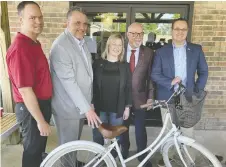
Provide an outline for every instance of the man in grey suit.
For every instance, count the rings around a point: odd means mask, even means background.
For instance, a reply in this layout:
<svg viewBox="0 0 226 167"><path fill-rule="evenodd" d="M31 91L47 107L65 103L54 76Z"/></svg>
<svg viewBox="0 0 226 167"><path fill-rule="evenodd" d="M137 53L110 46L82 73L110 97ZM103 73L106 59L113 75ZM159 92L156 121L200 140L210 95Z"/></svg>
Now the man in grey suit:
<svg viewBox="0 0 226 167"><path fill-rule="evenodd" d="M81 135L82 129L84 122L84 118L86 117L89 125L98 127L98 123L102 123L99 118L94 111L93 105L91 104L92 94L93 76L91 56L88 50L84 40L84 36L86 32L88 24L86 15L82 11L79 7L73 7L68 11L67 16L67 27L63 33L55 40L52 46L50 56L50 66L53 84L53 89L52 106L54 119L58 132L59 144L63 144L70 141L79 140Z"/></svg>

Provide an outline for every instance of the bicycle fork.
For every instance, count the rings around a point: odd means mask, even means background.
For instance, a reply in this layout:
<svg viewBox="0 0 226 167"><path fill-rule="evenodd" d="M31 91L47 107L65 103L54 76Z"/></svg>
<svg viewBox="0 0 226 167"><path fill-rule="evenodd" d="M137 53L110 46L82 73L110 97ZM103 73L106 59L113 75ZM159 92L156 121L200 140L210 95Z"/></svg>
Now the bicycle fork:
<svg viewBox="0 0 226 167"><path fill-rule="evenodd" d="M183 156L182 156L181 148L178 143L177 137L179 136L177 135L181 135L177 132L174 136L174 143L176 147L177 153L178 151L179 156L185 167L195 167L195 164L188 151L186 146L183 144L182 145L183 148L182 149L184 149L185 153L185 156L187 156L189 160L189 162L192 162L187 165L185 161Z"/></svg>
<svg viewBox="0 0 226 167"><path fill-rule="evenodd" d="M106 149L101 153L96 154L92 160L87 164L83 167L97 167L106 156L111 155L110 151L111 152L115 147L118 153L119 151L120 153L120 149L117 143L117 139L115 138L113 139L105 139L105 144L108 144L106 143L110 141L114 142L108 147L106 147ZM119 154L120 159L122 158L123 160L122 155Z"/></svg>

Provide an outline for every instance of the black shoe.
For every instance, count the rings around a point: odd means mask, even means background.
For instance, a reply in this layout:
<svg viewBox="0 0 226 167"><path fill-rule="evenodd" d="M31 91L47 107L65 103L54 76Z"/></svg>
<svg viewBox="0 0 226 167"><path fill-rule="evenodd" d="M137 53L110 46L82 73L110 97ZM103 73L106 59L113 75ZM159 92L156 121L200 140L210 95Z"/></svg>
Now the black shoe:
<svg viewBox="0 0 226 167"><path fill-rule="evenodd" d="M217 159L221 162L223 161L223 157L219 155L215 155Z"/></svg>
<svg viewBox="0 0 226 167"><path fill-rule="evenodd" d="M127 159L129 154L129 149L125 149L121 148L121 151L123 159Z"/></svg>
<svg viewBox="0 0 226 167"><path fill-rule="evenodd" d="M152 163L149 161L147 161L144 165L143 167L152 167Z"/></svg>
<svg viewBox="0 0 226 167"><path fill-rule="evenodd" d="M43 160L49 155L47 153L43 152L42 155L42 160Z"/></svg>
<svg viewBox="0 0 226 167"><path fill-rule="evenodd" d="M102 161L95 167L105 167L106 165L107 164L103 161ZM96 161L95 161L89 166L87 167L93 167L94 165L99 159Z"/></svg>
<svg viewBox="0 0 226 167"><path fill-rule="evenodd" d="M118 154L116 150L114 148L111 152L111 153L115 160L116 157L117 159Z"/></svg>
<svg viewBox="0 0 226 167"><path fill-rule="evenodd" d="M77 161L76 163L76 167L81 167L85 166L85 163L80 161Z"/></svg>
<svg viewBox="0 0 226 167"><path fill-rule="evenodd" d="M165 163L164 163L163 159L161 159L159 160L157 165L159 166L157 167L165 167Z"/></svg>

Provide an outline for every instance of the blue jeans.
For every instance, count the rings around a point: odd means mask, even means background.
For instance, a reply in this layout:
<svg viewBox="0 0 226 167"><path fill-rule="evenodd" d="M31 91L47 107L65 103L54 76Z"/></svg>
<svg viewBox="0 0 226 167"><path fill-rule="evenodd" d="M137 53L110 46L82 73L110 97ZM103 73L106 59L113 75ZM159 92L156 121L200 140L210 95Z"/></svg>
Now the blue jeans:
<svg viewBox="0 0 226 167"><path fill-rule="evenodd" d="M104 123L106 123L113 126L122 125L123 123L123 119L122 117L118 118L116 118L117 113L109 112L100 112L100 120ZM102 135L97 128L94 128L93 131L93 141L99 144L104 145L104 139ZM118 139L119 139L119 136L115 137Z"/></svg>

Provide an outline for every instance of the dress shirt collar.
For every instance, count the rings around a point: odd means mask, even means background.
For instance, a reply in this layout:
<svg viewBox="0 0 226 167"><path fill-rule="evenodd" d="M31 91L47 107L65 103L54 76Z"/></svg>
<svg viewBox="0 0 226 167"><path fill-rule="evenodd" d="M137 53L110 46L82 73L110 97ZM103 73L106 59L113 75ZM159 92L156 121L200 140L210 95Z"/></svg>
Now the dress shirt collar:
<svg viewBox="0 0 226 167"><path fill-rule="evenodd" d="M75 41L79 46L83 46L83 45L85 42L84 38L80 40L73 36L69 30L68 31L71 35Z"/></svg>
<svg viewBox="0 0 226 167"><path fill-rule="evenodd" d="M75 41L79 46L83 46L85 42L85 40L84 39L80 40L73 36L73 37Z"/></svg>
<svg viewBox="0 0 226 167"><path fill-rule="evenodd" d="M137 53L138 50L139 52L139 47L138 47L134 49L131 47L129 43L128 42L128 47L129 51L136 50L135 54L136 53Z"/></svg>
<svg viewBox="0 0 226 167"><path fill-rule="evenodd" d="M185 41L183 45L179 47L178 47L172 42L173 49L185 47L187 46L187 41Z"/></svg>

